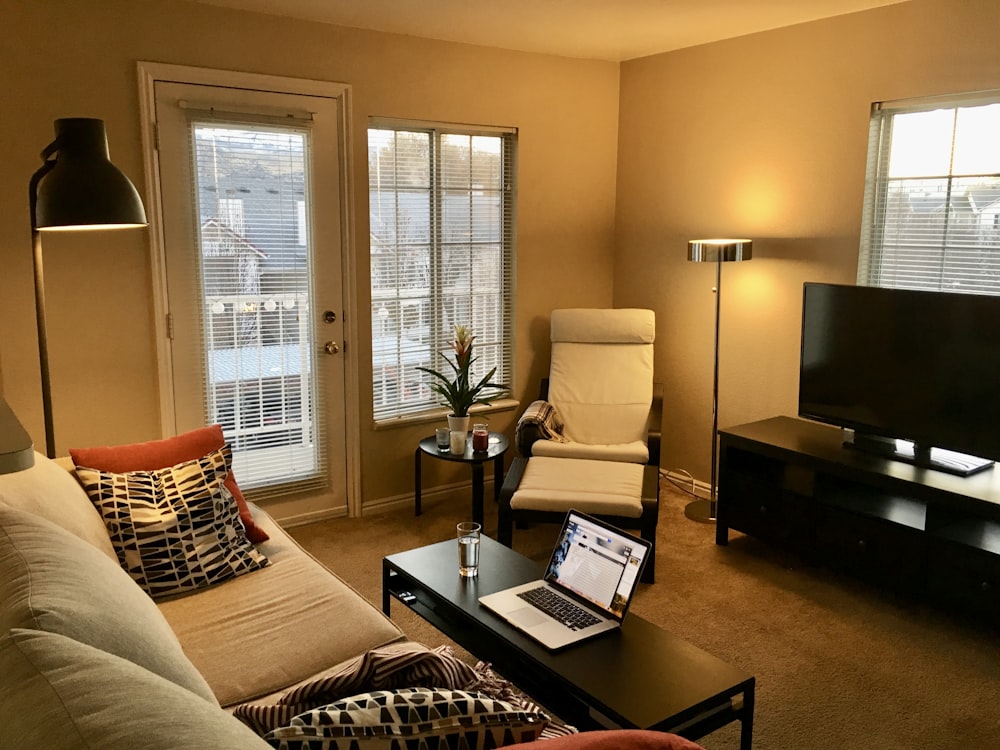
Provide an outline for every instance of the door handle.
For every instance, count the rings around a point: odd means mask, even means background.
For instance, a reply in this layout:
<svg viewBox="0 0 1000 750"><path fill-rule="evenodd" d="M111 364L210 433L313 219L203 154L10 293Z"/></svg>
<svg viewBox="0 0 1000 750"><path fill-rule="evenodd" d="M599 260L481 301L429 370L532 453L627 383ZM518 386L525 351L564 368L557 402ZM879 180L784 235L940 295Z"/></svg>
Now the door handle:
<svg viewBox="0 0 1000 750"><path fill-rule="evenodd" d="M328 355L335 355L339 353L340 349L339 345L333 341L328 341L325 345L325 350Z"/></svg>

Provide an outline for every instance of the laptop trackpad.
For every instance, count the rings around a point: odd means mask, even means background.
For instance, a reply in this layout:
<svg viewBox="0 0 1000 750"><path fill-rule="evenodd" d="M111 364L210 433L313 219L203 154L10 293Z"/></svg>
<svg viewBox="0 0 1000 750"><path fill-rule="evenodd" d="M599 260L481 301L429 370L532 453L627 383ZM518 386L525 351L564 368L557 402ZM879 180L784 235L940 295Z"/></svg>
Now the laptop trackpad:
<svg viewBox="0 0 1000 750"><path fill-rule="evenodd" d="M525 606L508 613L507 617L513 623L523 628L529 628L546 622L550 622L551 619L533 607L529 606Z"/></svg>

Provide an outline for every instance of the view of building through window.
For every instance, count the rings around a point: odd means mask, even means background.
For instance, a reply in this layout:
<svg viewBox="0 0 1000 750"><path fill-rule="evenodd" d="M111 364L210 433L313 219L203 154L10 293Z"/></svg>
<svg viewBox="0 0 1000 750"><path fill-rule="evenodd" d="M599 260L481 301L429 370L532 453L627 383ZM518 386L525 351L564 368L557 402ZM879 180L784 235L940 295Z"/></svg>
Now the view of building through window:
<svg viewBox="0 0 1000 750"><path fill-rule="evenodd" d="M369 130L369 176L374 410L376 421L434 408L439 404L429 386L431 376L416 369L420 366L446 369L442 356L457 324L471 326L476 337L474 375L484 375L496 366L495 380L509 383L511 368L511 296L513 217L512 135L444 132L434 129L373 128Z"/></svg>
<svg viewBox="0 0 1000 750"><path fill-rule="evenodd" d="M268 480L269 453L295 451L296 460L282 460L284 481L291 466L304 476L317 471L309 339L309 267L302 208L306 199L306 165L307 133L303 130L236 124L195 124L192 129L200 229L201 281L205 320L206 408L208 423L220 423L233 449L233 462L242 483L250 487Z"/></svg>
<svg viewBox="0 0 1000 750"><path fill-rule="evenodd" d="M873 112L871 149L858 283L889 287L991 294L1000 294L1000 93L991 103L978 96L975 101L925 104L910 102L904 106L878 105Z"/></svg>

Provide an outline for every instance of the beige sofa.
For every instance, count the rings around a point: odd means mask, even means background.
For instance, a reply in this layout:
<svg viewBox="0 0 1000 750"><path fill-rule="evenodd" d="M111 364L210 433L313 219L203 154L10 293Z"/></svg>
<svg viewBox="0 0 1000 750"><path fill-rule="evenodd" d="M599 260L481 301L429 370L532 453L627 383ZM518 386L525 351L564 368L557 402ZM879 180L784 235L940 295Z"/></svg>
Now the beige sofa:
<svg viewBox="0 0 1000 750"><path fill-rule="evenodd" d="M154 603L119 565L103 522L65 460L57 462L36 454L34 468L0 477L0 748L158 747L267 748L268 744L225 710L247 701L265 702L298 683L306 682L376 647L427 648L411 642L390 619L302 549L263 512L253 507L254 517L271 538L257 547L271 562L265 568L214 586Z"/></svg>
<svg viewBox="0 0 1000 750"><path fill-rule="evenodd" d="M120 566L102 518L73 474L70 460L52 461L37 453L32 469L0 476L0 748L61 750L264 749L274 747L233 715L234 709L261 730L259 719L282 716L298 703L278 705L279 697L298 697L347 677L346 685L363 670L354 665L377 663L383 675L401 661L415 666L391 673L406 681L419 674L436 686L487 691L488 696L509 697L459 660L411 640L373 605L302 549L265 513L251 505L254 519L271 538L257 546L270 560L263 569L194 592L154 601ZM479 722L493 721L493 745L521 742L523 748L697 750L701 747L671 734L633 730L569 734L544 723L548 719L520 696L513 702L480 709ZM447 670L451 684L439 681Z"/></svg>

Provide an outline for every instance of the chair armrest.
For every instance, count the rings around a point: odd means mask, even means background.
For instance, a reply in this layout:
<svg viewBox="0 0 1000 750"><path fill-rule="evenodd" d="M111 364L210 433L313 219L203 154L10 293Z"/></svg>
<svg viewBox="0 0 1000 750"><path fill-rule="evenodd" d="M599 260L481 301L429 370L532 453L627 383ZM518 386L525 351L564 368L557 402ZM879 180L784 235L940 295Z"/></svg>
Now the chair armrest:
<svg viewBox="0 0 1000 750"><path fill-rule="evenodd" d="M538 440L544 438L541 427L538 423L533 421L524 419L523 414L515 428L515 445L520 455L527 458L531 456L531 446Z"/></svg>
<svg viewBox="0 0 1000 750"><path fill-rule="evenodd" d="M520 454L525 457L530 457L532 445L538 440L543 439L561 442L567 441L561 434L563 425L553 405L544 400L539 399L532 402L524 411L518 421L515 428L515 444Z"/></svg>
<svg viewBox="0 0 1000 750"><path fill-rule="evenodd" d="M538 398L526 410L518 420L515 430L515 446L521 456L530 457L532 444L538 440L546 437L539 423L531 419L526 419L525 415L534 410L539 401L547 401L549 382L549 377L543 377L540 382Z"/></svg>
<svg viewBox="0 0 1000 750"><path fill-rule="evenodd" d="M653 395L649 417L647 423L647 444L649 455L647 465L659 467L660 463L660 455L663 403L663 384L653 382Z"/></svg>

